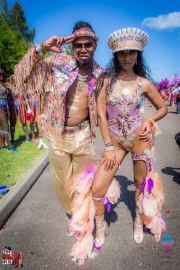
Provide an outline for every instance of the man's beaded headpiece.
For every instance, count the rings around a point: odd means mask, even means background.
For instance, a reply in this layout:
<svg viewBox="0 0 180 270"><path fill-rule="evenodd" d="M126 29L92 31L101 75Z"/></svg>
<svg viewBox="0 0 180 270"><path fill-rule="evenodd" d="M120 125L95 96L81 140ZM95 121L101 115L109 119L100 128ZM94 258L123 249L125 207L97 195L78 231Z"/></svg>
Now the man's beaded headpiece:
<svg viewBox="0 0 180 270"><path fill-rule="evenodd" d="M82 31L78 32L75 32L73 33L75 37L76 38L86 36L84 37L89 37L93 38L96 42L98 42L98 38L93 32L87 31Z"/></svg>
<svg viewBox="0 0 180 270"><path fill-rule="evenodd" d="M116 31L110 34L107 40L108 47L109 46L112 50L112 52L113 54L118 51L127 50L137 50L143 52L144 50L144 46L147 44L149 37L145 32L140 29L134 28L125 28Z"/></svg>

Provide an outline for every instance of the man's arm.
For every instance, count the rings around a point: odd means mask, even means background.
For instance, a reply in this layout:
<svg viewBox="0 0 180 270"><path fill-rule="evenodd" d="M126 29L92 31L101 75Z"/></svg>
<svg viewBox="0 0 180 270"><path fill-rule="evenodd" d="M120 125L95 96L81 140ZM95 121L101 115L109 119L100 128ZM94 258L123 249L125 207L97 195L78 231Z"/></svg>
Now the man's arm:
<svg viewBox="0 0 180 270"><path fill-rule="evenodd" d="M40 45L35 45L31 47L27 53L22 59L15 67L15 71L14 74L16 90L18 93L22 93L26 91L24 85L27 84L28 91L32 92L36 91L40 94L43 88L45 91L49 91L51 87L51 83L52 75L51 77L53 58L52 56L52 61L41 61L44 55L49 51L59 53L66 51L60 48L62 45L67 44L73 41L76 36L72 35L67 37L62 37L54 36L49 39Z"/></svg>
<svg viewBox="0 0 180 270"><path fill-rule="evenodd" d="M46 61L42 61L45 54L46 53L42 51L41 45L35 45L30 48L26 54L19 63L15 66L14 73L14 83L16 87L16 93L18 92L19 94L24 93L26 92L26 88L31 92L37 91L40 93L42 90L42 85L46 83L47 85L48 83L48 78L52 79L51 78L51 76L49 76L51 72L52 62L50 62L46 63ZM49 84L51 83L49 80Z"/></svg>

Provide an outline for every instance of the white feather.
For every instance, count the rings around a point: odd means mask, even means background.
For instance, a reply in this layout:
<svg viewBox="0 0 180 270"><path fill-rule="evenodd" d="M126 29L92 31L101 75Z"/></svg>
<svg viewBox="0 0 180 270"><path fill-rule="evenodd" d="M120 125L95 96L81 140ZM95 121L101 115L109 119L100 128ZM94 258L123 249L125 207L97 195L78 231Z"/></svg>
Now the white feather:
<svg viewBox="0 0 180 270"><path fill-rule="evenodd" d="M114 204L118 202L118 200L120 197L121 192L119 182L115 179L113 179L113 180L109 187L105 196L108 197L108 198L110 202L110 203Z"/></svg>

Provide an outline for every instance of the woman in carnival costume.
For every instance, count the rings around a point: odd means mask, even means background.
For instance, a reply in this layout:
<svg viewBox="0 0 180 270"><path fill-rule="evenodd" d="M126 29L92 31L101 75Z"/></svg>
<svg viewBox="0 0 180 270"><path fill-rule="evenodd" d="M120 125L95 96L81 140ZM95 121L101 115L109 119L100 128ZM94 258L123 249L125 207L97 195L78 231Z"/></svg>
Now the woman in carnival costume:
<svg viewBox="0 0 180 270"><path fill-rule="evenodd" d="M8 84L6 83L5 82L5 74L4 70L0 69L0 144L1 142L0 149L5 147L5 140L7 143L7 150L10 152L18 152L20 151L15 148L14 148L9 138L9 130L8 119L10 116L10 110L8 102L8 96L10 95L11 91L11 90Z"/></svg>
<svg viewBox="0 0 180 270"><path fill-rule="evenodd" d="M31 143L33 143L30 139L29 137L27 124L26 121L26 110L28 106L28 101L25 94L21 94L17 93L15 83L15 79L14 75L11 75L10 80L11 81L10 88L10 92L8 97L8 101L10 110L10 115L12 111L12 116L10 116L10 122L11 126L10 128L11 138L13 142L15 130L15 125L18 118L20 122L21 123L24 134L25 134L26 142Z"/></svg>
<svg viewBox="0 0 180 270"><path fill-rule="evenodd" d="M38 118L41 113L41 94L38 94L36 90L34 94L32 94L27 91L27 97L28 107L29 107L33 117L32 116L32 120L30 124L30 128L32 136L32 141L34 142L38 142L38 139L40 139L39 134L39 130L37 122ZM36 125L36 129L38 134L38 138L37 140L35 136L34 125Z"/></svg>
<svg viewBox="0 0 180 270"><path fill-rule="evenodd" d="M105 71L100 77L97 92L97 109L100 127L105 146L101 161L98 167L96 175L92 188L92 193L96 209L96 238L95 247L98 248L104 244L107 231L107 225L104 219L105 203L107 204L107 199L105 195L114 175L120 166L127 153L131 151L134 169L134 180L136 188L135 194L136 208L136 216L134 224L134 239L136 243L141 243L143 239L143 224L151 230L157 243L160 239L161 233L165 228L165 224L160 212L164 199L162 188L162 182L159 175L155 170L154 135L161 133L157 126L156 122L165 116L167 112L167 106L152 83L148 79L148 70L144 62L142 55L144 48L148 41L148 36L144 31L134 28L125 28L127 29L118 30L109 35L107 42L109 47L112 49L113 57ZM140 110L144 101L145 97L153 104L156 109L156 113L145 121L141 119Z"/></svg>

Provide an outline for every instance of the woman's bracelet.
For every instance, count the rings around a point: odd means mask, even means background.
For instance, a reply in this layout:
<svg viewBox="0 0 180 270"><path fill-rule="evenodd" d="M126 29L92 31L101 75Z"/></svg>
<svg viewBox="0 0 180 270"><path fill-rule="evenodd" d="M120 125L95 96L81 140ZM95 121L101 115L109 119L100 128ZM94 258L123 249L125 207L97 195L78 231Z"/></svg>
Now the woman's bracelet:
<svg viewBox="0 0 180 270"><path fill-rule="evenodd" d="M155 121L153 117L151 117L147 119L150 123L151 129L155 128L154 127Z"/></svg>
<svg viewBox="0 0 180 270"><path fill-rule="evenodd" d="M105 152L112 151L114 151L114 149L113 145L109 145L111 146L105 146Z"/></svg>
<svg viewBox="0 0 180 270"><path fill-rule="evenodd" d="M113 145L112 142L108 142L110 143L105 144L105 146L109 146Z"/></svg>
<svg viewBox="0 0 180 270"><path fill-rule="evenodd" d="M43 53L44 54L48 53L48 51L43 42L42 42L40 46Z"/></svg>

